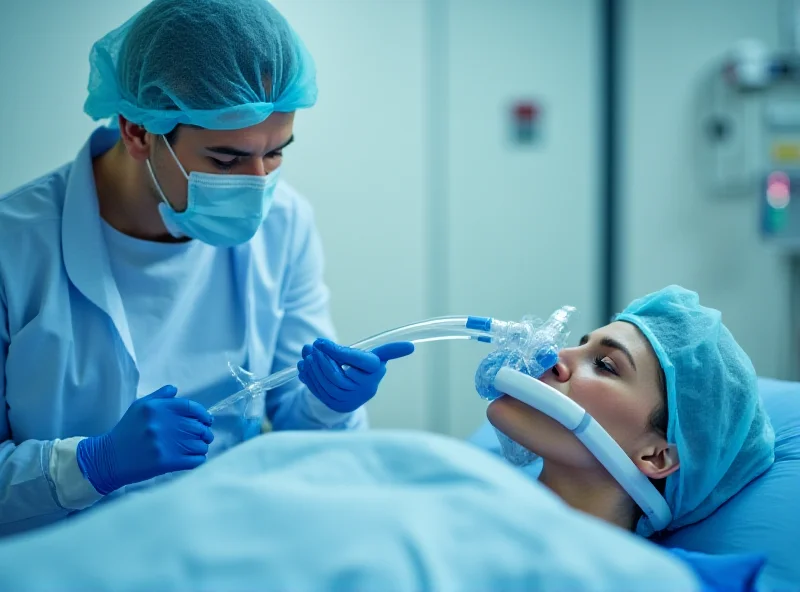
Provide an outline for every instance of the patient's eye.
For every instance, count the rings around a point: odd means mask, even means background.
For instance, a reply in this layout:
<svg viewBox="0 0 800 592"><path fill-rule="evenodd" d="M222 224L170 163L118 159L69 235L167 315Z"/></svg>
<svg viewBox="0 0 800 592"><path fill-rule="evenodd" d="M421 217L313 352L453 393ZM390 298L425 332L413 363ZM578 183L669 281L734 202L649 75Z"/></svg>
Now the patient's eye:
<svg viewBox="0 0 800 592"><path fill-rule="evenodd" d="M618 377L618 373L614 367L613 362L610 358L606 357L597 356L594 361L594 365L597 367L599 371L609 373Z"/></svg>

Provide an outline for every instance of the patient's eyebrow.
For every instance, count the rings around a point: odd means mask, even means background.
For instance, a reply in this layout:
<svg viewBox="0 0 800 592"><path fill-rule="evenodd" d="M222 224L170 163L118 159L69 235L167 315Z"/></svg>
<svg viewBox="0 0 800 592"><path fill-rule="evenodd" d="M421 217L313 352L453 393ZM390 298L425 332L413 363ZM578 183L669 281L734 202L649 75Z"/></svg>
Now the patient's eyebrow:
<svg viewBox="0 0 800 592"><path fill-rule="evenodd" d="M636 365L633 357L629 349L620 342L610 337L603 337L600 341L601 346L617 350L621 352L627 359L635 372L636 370ZM580 346L586 345L592 336L588 334L582 337L580 341Z"/></svg>

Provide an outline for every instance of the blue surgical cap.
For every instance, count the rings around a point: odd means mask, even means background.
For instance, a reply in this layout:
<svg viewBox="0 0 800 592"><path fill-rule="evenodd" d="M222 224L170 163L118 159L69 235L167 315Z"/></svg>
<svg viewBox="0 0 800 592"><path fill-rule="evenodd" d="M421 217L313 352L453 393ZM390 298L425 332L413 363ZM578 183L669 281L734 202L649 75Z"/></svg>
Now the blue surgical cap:
<svg viewBox="0 0 800 592"><path fill-rule="evenodd" d="M91 70L85 112L96 121L121 115L155 134L166 134L179 124L188 124L208 129L225 130L239 129L259 124L274 112L289 112L313 106L317 96L315 65L305 46L278 11L265 0L154 0L122 26L106 35L93 46L90 57Z"/></svg>
<svg viewBox="0 0 800 592"><path fill-rule="evenodd" d="M762 404L757 385L757 377L751 361L722 322L721 312L700 305L698 294L676 286L670 286L632 302L615 320L629 322L639 328L654 349L666 378L668 421L667 440L677 446L681 467L666 479L665 497L674 517L667 529L673 530L706 518L774 462L774 432ZM653 534L653 529L646 517L638 523L637 532L645 537Z"/></svg>

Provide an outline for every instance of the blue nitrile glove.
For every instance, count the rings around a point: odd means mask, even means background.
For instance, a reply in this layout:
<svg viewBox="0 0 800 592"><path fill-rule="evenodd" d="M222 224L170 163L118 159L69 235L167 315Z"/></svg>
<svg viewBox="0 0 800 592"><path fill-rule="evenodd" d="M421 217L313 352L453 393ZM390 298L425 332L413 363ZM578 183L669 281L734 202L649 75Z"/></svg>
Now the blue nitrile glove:
<svg viewBox="0 0 800 592"><path fill-rule="evenodd" d="M379 346L369 352L338 345L327 339L318 339L311 345L304 346L302 353L303 359L297 365L300 379L319 400L332 410L342 413L349 413L361 407L376 394L379 384L386 372L386 361L406 356L414 352L414 344L410 342L397 342Z"/></svg>
<svg viewBox="0 0 800 592"><path fill-rule="evenodd" d="M175 471L192 469L203 463L213 438L210 428L212 417L200 403L183 398L176 398L177 390L174 386L165 386L157 391L134 402L114 428L104 435L87 438L79 442L77 449L77 461L82 473L99 493L105 495L121 487Z"/></svg>

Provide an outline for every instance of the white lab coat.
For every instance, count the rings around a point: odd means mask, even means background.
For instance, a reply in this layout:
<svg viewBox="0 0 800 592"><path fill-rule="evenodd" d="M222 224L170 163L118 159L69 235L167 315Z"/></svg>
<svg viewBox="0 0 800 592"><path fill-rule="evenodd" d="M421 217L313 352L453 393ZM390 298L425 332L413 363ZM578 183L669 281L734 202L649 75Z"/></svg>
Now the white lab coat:
<svg viewBox="0 0 800 592"><path fill-rule="evenodd" d="M87 505L87 484L75 462L76 437L99 435L113 428L136 397L140 373L131 338L131 319L127 318L110 266L102 229L91 159L109 149L119 137L114 129L100 128L93 134L74 162L0 198L0 536L55 521ZM297 363L303 345L319 337L333 337L328 291L324 283L322 249L309 203L284 183L280 183L270 213L258 233L248 244L228 249L244 319L247 369L260 377ZM268 394L267 414L275 430L365 427L367 417L363 409L351 414L335 413L317 400L297 380ZM204 322L191 318L186 321L196 328L198 341L204 339Z"/></svg>

